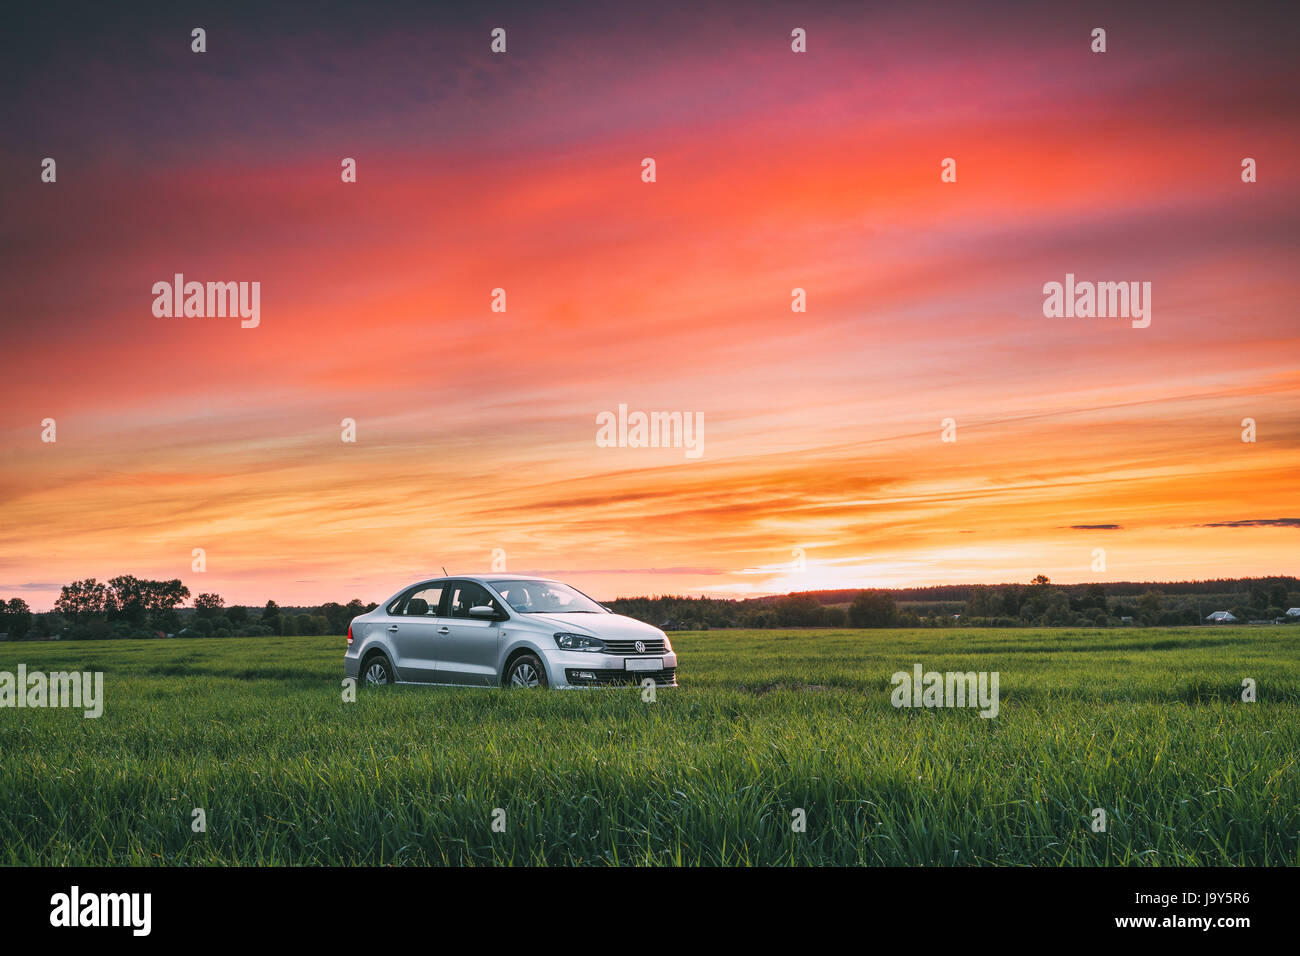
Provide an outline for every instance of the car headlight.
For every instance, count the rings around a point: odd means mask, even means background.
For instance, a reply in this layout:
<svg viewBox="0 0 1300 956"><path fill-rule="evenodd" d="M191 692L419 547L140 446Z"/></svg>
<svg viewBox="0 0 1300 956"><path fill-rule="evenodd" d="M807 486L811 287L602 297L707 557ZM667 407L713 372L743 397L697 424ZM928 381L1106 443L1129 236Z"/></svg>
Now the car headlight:
<svg viewBox="0 0 1300 956"><path fill-rule="evenodd" d="M564 632L558 632L553 635L559 649L574 651L602 651L606 648L604 642L594 637L579 634Z"/></svg>
<svg viewBox="0 0 1300 956"><path fill-rule="evenodd" d="M671 642L666 633L663 636L664 645L664 649L666 653L672 653L673 649L671 643Z"/></svg>

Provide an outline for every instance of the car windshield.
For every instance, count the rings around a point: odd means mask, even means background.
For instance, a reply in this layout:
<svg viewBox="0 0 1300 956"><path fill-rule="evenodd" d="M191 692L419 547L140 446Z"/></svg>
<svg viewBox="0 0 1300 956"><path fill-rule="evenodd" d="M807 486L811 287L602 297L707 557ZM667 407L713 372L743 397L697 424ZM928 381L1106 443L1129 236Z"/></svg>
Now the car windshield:
<svg viewBox="0 0 1300 956"><path fill-rule="evenodd" d="M493 586L517 613L608 613L603 607L569 586L554 581L495 581Z"/></svg>

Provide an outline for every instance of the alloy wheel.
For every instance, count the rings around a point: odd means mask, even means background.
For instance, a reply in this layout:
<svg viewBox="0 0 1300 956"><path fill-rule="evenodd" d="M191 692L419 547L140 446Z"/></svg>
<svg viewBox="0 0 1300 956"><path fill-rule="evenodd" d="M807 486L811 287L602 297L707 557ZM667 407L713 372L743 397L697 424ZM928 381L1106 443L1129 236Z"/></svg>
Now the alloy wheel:
<svg viewBox="0 0 1300 956"><path fill-rule="evenodd" d="M518 663L512 670L510 683L512 687L536 688L539 684L538 673L527 661Z"/></svg>

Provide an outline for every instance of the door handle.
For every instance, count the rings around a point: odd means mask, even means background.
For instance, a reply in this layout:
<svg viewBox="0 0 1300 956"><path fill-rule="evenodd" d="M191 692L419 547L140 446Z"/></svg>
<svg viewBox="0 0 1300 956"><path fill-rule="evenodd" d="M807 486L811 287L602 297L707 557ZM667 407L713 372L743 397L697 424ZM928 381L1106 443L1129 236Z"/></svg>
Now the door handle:
<svg viewBox="0 0 1300 956"><path fill-rule="evenodd" d="M390 633L393 632L397 632L399 629L398 625L394 624L388 627L387 629Z"/></svg>
<svg viewBox="0 0 1300 956"><path fill-rule="evenodd" d="M449 627L445 626L437 628L437 633L442 634L449 634Z"/></svg>

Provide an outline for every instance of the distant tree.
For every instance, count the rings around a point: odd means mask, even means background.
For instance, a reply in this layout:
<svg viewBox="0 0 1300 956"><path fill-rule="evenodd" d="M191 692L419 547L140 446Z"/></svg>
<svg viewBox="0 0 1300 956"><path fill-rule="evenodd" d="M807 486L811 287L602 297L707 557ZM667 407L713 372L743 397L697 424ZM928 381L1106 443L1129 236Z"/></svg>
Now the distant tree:
<svg viewBox="0 0 1300 956"><path fill-rule="evenodd" d="M350 615L346 607L335 602L329 602L321 606L320 610L327 622L327 632L333 634L341 634L345 632L350 621L354 615Z"/></svg>
<svg viewBox="0 0 1300 956"><path fill-rule="evenodd" d="M121 575L109 580L110 598L109 610L111 618L124 620L133 625L143 625L148 612L145 583L131 575Z"/></svg>
<svg viewBox="0 0 1300 956"><path fill-rule="evenodd" d="M49 637L60 636L70 625L66 618L61 614L55 611L33 615L32 634L37 637Z"/></svg>
<svg viewBox="0 0 1300 956"><path fill-rule="evenodd" d="M224 601L220 595L211 593L201 593L193 600L197 618L210 619L219 617L224 607Z"/></svg>
<svg viewBox="0 0 1300 956"><path fill-rule="evenodd" d="M1027 593L1021 595L1019 614L1020 618L1028 623L1047 623L1046 616L1048 612L1049 600L1055 595L1050 587L1050 581L1045 575L1039 574L1032 581ZM1068 597L1065 604L1068 611Z"/></svg>
<svg viewBox="0 0 1300 956"><path fill-rule="evenodd" d="M163 611L175 609L179 605L190 598L190 591L178 578L164 581L152 581L146 582L148 586L147 593L148 607L150 611Z"/></svg>
<svg viewBox="0 0 1300 956"><path fill-rule="evenodd" d="M13 639L22 639L30 630L32 623L32 615L29 607L24 600L14 597L5 602L0 600L0 630L6 633Z"/></svg>
<svg viewBox="0 0 1300 956"><path fill-rule="evenodd" d="M1117 601L1110 610L1110 615L1116 618L1131 617L1136 618L1138 614L1138 609L1135 604L1123 601Z"/></svg>
<svg viewBox="0 0 1300 956"><path fill-rule="evenodd" d="M1072 623L1071 619L1068 595L1063 590L1055 590L1048 599L1044 613L1045 623L1052 626L1059 626Z"/></svg>
<svg viewBox="0 0 1300 956"><path fill-rule="evenodd" d="M282 618L280 609L274 600L268 600L262 613L261 618L262 625L270 629L270 633L281 634Z"/></svg>
<svg viewBox="0 0 1300 956"><path fill-rule="evenodd" d="M108 590L104 585L91 578L69 584L62 587L60 595L54 604L54 610L69 620L74 629L96 617L104 615L108 599Z"/></svg>
<svg viewBox="0 0 1300 956"><path fill-rule="evenodd" d="M190 597L190 592L178 578L162 581L142 579L129 575L124 575L109 579L110 601L108 608L111 618L124 620L137 627L147 626L153 629L164 630L173 618L167 612L173 612L177 606Z"/></svg>
<svg viewBox="0 0 1300 956"><path fill-rule="evenodd" d="M146 581L146 603L149 625L154 630L170 634L180 630L181 625L177 607L190 597L190 592L178 578L166 581Z"/></svg>
<svg viewBox="0 0 1300 956"><path fill-rule="evenodd" d="M898 614L896 605L892 596L885 591L862 591L855 597L848 610L849 622L856 627L882 627L891 625L897 620Z"/></svg>
<svg viewBox="0 0 1300 956"><path fill-rule="evenodd" d="M69 636L76 639L102 640L113 636L111 626L104 616L94 616L77 628L73 628Z"/></svg>
<svg viewBox="0 0 1300 956"><path fill-rule="evenodd" d="M1255 586L1250 588L1249 593L1250 605L1252 609L1261 611L1268 606L1268 595L1263 587Z"/></svg>
<svg viewBox="0 0 1300 956"><path fill-rule="evenodd" d="M166 634L174 634L181 629L180 616L175 608L164 608L151 611L149 618L149 625L152 630Z"/></svg>
<svg viewBox="0 0 1300 956"><path fill-rule="evenodd" d="M1096 583L1089 586L1086 593L1087 602L1087 606L1100 609L1104 611L1107 608L1105 588L1102 584Z"/></svg>
<svg viewBox="0 0 1300 956"><path fill-rule="evenodd" d="M1140 597L1138 603L1138 616L1143 624L1152 625L1158 624L1163 607L1163 593L1149 590Z"/></svg>
<svg viewBox="0 0 1300 956"><path fill-rule="evenodd" d="M997 596L990 588L982 586L976 586L971 588L962 613L967 618L985 618L995 616L997 609Z"/></svg>
<svg viewBox="0 0 1300 956"><path fill-rule="evenodd" d="M815 626L823 623L823 608L812 594L792 594L777 601L774 609L780 626L797 627Z"/></svg>

